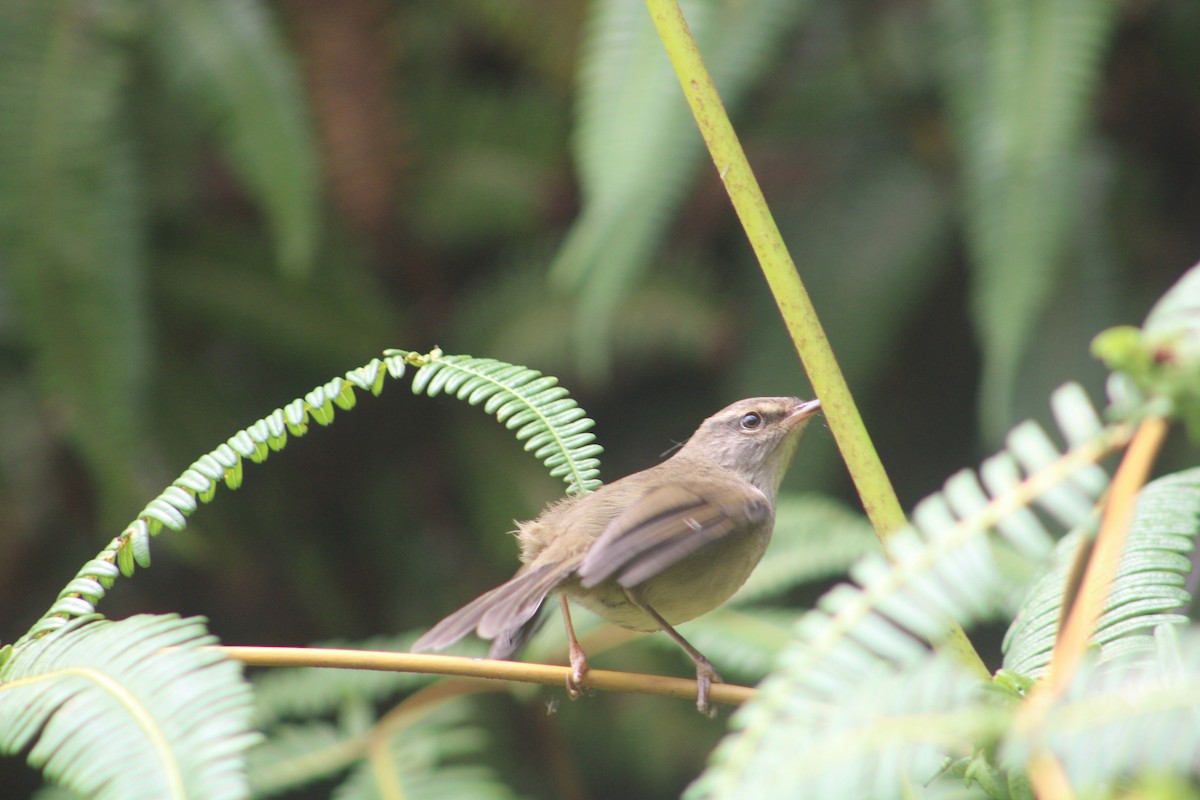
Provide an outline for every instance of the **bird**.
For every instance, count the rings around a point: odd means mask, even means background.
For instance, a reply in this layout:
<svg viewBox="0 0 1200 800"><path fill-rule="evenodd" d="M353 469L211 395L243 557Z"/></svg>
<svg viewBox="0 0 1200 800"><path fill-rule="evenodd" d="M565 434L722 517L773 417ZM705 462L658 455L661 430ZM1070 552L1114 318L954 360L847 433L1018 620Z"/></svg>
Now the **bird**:
<svg viewBox="0 0 1200 800"><path fill-rule="evenodd" d="M510 660L537 629L547 596L557 594L567 632L571 671L566 681L570 696L577 696L589 670L586 654L574 633L568 601L576 602L615 624L637 632L664 632L690 656L696 668L697 708L708 714L711 684L721 679L709 661L674 628L722 605L741 587L765 552L773 530L777 491L808 421L821 409L820 401L786 397L757 397L739 400L704 420L692 436L665 461L581 495L571 495L549 505L536 519L516 523L522 565L513 577L440 621L412 645L413 652L443 649L473 632L492 642L489 658Z"/></svg>

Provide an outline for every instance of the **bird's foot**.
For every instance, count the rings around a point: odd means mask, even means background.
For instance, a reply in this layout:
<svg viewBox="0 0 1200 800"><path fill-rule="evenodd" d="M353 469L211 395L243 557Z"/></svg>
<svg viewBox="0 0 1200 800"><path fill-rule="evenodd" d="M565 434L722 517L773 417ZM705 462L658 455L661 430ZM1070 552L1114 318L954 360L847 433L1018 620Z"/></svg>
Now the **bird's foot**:
<svg viewBox="0 0 1200 800"><path fill-rule="evenodd" d="M569 657L571 670L566 679L566 686L569 697L573 700L579 697L583 692L583 682L589 669L589 665L586 654L582 647L572 638L569 648Z"/></svg>
<svg viewBox="0 0 1200 800"><path fill-rule="evenodd" d="M712 682L721 683L722 679L709 662L705 659L696 659L697 701L697 707L700 712L711 718L716 716L716 709L710 705L709 699Z"/></svg>

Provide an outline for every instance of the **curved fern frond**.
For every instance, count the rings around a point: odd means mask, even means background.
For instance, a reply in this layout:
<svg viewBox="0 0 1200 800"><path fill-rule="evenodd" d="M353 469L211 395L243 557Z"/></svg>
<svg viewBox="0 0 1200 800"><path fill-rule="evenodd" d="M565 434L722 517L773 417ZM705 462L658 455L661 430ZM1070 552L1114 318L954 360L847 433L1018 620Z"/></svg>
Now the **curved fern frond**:
<svg viewBox="0 0 1200 800"><path fill-rule="evenodd" d="M1107 476L1095 463L1130 436L1127 425L1104 427L1080 387L1071 383L1054 392L1051 405L1070 449L1061 454L1045 432L1033 422L1020 425L1009 434L1007 450L987 460L977 475L967 470L949 479L942 491L916 506L912 526L890 535L886 547L890 562L881 554L867 555L850 570L852 582L830 590L795 626L795 638L780 657L779 670L764 682L759 695L733 717L735 731L716 750L713 763L689 797L761 796L786 778L791 786L809 785L822 777L815 772L794 783L795 742L840 720L844 703L892 674L910 671L927 658L930 643L940 642L952 621L961 624L987 616L1031 579L1032 564L1040 563L1053 548L1051 534L1031 506L1067 530L1088 520L1107 485ZM857 761L854 768L876 775L880 761ZM810 763L819 774L822 765Z"/></svg>
<svg viewBox="0 0 1200 800"><path fill-rule="evenodd" d="M117 800L179 798L241 798L248 793L242 766L243 752L258 739L249 726L252 699L238 665L205 646L217 643L200 620L166 616L138 616L119 622L80 618L19 650L0 669L0 753L12 756L26 751L30 766L43 770L47 778L88 797Z"/></svg>
<svg viewBox="0 0 1200 800"><path fill-rule="evenodd" d="M555 379L524 367L487 359L443 355L439 349L425 355L403 350L387 350L384 356L317 387L240 431L187 468L167 489L150 501L133 522L81 568L45 614L16 643L17 648L66 624L70 619L94 613L97 604L121 573L130 577L137 567L150 566L150 539L164 529L181 530L200 503L209 503L222 483L232 490L241 487L245 459L258 464L285 447L289 436L300 437L307 433L310 420L324 427L333 422L336 409L351 410L356 404L355 388L379 395L387 375L399 380L410 366L421 367L414 381L414 392L433 395L444 389L475 405L486 400L485 408L512 429L517 428L517 438L551 469L551 475L567 480L569 492L589 491L597 485L599 447L588 430L594 424Z"/></svg>
<svg viewBox="0 0 1200 800"><path fill-rule="evenodd" d="M1108 590L1108 601L1091 639L1101 646L1102 657L1108 659L1131 650L1153 650L1153 640L1143 632L1163 624L1188 624L1188 617L1178 611L1192 599L1184 587L1192 568L1190 557L1200 525L1200 469L1194 469L1154 480L1141 491L1117 574ZM1057 548L1055 567L1036 584L1004 639L1004 668L1031 678L1039 678L1049 664L1058 631L1065 583L1084 536L1095 533L1089 529L1064 538Z"/></svg>
<svg viewBox="0 0 1200 800"><path fill-rule="evenodd" d="M531 369L491 359L466 356L446 356L436 351L425 358L412 382L412 390L432 397L444 392L473 405L483 404L484 412L494 416L510 430L516 430L516 438L524 443L524 449L543 462L553 476L562 478L567 484L566 493L572 495L592 491L600 485L597 455L603 451L590 430L594 425L556 378ZM415 355L405 351L387 351L410 359Z"/></svg>

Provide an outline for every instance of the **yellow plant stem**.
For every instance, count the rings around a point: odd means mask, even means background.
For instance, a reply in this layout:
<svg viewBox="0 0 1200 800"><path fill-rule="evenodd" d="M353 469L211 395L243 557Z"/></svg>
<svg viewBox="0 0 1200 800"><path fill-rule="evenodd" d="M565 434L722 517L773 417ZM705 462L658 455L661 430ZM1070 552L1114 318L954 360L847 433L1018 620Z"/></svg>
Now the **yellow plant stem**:
<svg viewBox="0 0 1200 800"><path fill-rule="evenodd" d="M1054 701L1061 696L1078 669L1101 614L1125 547L1138 493L1144 485L1167 432L1168 424L1164 418L1152 417L1143 421L1134 432L1111 486L1103 514L1102 523L1076 599L1059 635L1052 654L1048 677L1036 685L1017 713L1016 728L1023 735L1032 736L1052 711ZM1028 774L1035 796L1049 800L1073 800L1074 795L1061 765L1052 753L1043 750L1030 759Z"/></svg>
<svg viewBox="0 0 1200 800"><path fill-rule="evenodd" d="M465 657L376 651L289 647L218 646L213 648L230 658L251 666L276 667L311 667L359 669L437 674L480 679L522 682L565 687L570 667ZM588 689L657 695L695 700L697 688L696 681L679 678L593 669L588 671L582 686ZM714 702L737 705L752 697L756 689L731 684L714 683L709 698Z"/></svg>
<svg viewBox="0 0 1200 800"><path fill-rule="evenodd" d="M1039 800L1074 800L1075 796L1068 777L1057 759L1045 753L1039 753L1032 758L1029 764L1028 772L1029 780L1035 796Z"/></svg>
<svg viewBox="0 0 1200 800"><path fill-rule="evenodd" d="M788 251L676 0L646 0L648 9L719 174L756 255L798 353L816 393L870 521L882 540L890 532L906 525L906 519L809 298ZM985 676L989 673L963 631L955 625L944 646L969 667Z"/></svg>
<svg viewBox="0 0 1200 800"><path fill-rule="evenodd" d="M1058 696L1070 681L1082 659L1101 613L1124 550L1138 494L1145 483L1166 435L1168 424L1163 417L1150 417L1140 424L1113 479L1095 546L1085 572L1078 599L1074 603L1056 643L1050 666L1050 683L1053 696Z"/></svg>

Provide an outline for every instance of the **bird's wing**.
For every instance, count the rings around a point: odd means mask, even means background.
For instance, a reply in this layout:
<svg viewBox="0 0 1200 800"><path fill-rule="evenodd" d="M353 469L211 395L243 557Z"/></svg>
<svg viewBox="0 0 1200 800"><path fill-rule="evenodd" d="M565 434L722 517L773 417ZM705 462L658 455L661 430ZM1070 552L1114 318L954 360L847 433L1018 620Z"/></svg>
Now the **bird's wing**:
<svg viewBox="0 0 1200 800"><path fill-rule="evenodd" d="M690 481L688 485L668 484L650 490L616 517L589 548L577 571L582 585L587 589L613 577L623 587L635 586L665 570L709 543L768 522L772 513L770 502L764 493L748 483L721 481Z"/></svg>

